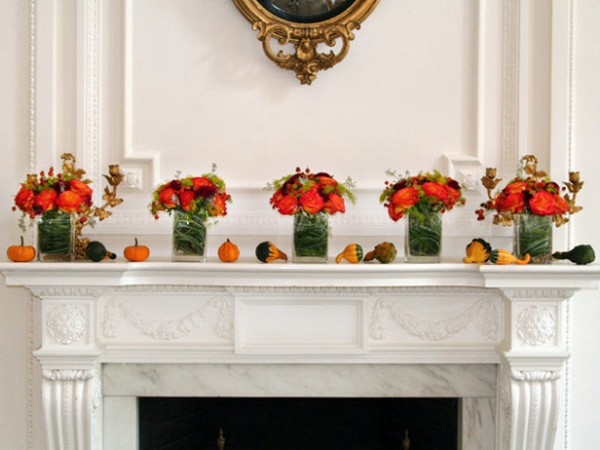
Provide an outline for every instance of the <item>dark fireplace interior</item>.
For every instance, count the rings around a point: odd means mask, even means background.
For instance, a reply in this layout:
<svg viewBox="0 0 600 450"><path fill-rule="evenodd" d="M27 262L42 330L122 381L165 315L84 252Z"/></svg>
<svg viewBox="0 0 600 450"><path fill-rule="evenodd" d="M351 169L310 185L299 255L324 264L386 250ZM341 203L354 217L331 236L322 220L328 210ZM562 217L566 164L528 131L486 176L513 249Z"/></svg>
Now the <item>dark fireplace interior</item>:
<svg viewBox="0 0 600 450"><path fill-rule="evenodd" d="M453 450L457 449L458 417L458 399L423 398L169 398L139 398L139 434L140 450L245 450L405 450ZM224 445L217 442L221 428L225 439ZM411 446L402 445L407 430Z"/></svg>

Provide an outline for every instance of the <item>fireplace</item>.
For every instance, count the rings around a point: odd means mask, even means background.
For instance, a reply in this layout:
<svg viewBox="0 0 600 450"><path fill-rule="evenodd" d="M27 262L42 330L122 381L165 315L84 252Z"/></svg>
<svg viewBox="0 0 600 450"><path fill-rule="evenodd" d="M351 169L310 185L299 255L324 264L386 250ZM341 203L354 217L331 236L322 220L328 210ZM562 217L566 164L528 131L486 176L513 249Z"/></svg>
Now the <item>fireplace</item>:
<svg viewBox="0 0 600 450"><path fill-rule="evenodd" d="M265 450L304 450L308 449L349 450L372 450L401 449L412 440L412 448L457 450L458 398L373 398L287 397L283 398L223 397L203 397L183 398L143 397L138 399L139 423L139 450L217 450L218 438L223 437L220 447L224 449Z"/></svg>
<svg viewBox="0 0 600 450"><path fill-rule="evenodd" d="M8 286L26 286L35 298L42 347L34 353L40 364L47 444L49 449L138 449L138 399L142 397L345 398L453 398L458 399L458 448L552 450L564 397L561 384L564 363L568 358L565 304L577 289L597 287L600 270L594 266L579 267L566 265L512 267L441 264L346 265L182 264L152 262L136 264L68 264L42 263L28 265L0 264Z"/></svg>

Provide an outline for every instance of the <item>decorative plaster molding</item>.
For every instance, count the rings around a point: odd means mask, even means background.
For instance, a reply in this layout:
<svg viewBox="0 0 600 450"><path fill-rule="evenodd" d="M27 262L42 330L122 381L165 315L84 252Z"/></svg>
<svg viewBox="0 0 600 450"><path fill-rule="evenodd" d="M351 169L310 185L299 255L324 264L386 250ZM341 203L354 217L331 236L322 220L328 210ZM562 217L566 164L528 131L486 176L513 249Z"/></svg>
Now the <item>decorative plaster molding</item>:
<svg viewBox="0 0 600 450"><path fill-rule="evenodd" d="M205 302L203 306L188 314L174 319L165 320L151 316L141 311L134 310L129 302L125 298L115 297L108 303L104 312L102 323L103 337L110 339L117 338L116 314L118 310L128 323L144 335L160 341L168 341L180 339L187 336L193 331L199 329L206 322L211 309L216 309L217 317L213 330L214 334L222 339L228 340L232 338L233 322L233 311L231 299L223 297L214 298Z"/></svg>
<svg viewBox="0 0 600 450"><path fill-rule="evenodd" d="M519 313L516 324L517 334L521 341L531 346L540 346L547 343L556 336L558 324L555 313L548 308L529 306Z"/></svg>
<svg viewBox="0 0 600 450"><path fill-rule="evenodd" d="M79 381L84 381L91 380L95 375L95 371L91 370L75 370L71 369L67 370L61 370L55 369L47 370L47 369L42 371L42 375L45 380L62 382Z"/></svg>
<svg viewBox="0 0 600 450"><path fill-rule="evenodd" d="M511 300L527 300L542 299L545 301L551 300L556 301L562 301L571 298L577 290L575 289L560 289L556 288L542 289L537 288L525 289L502 289L502 291L507 298Z"/></svg>
<svg viewBox="0 0 600 450"><path fill-rule="evenodd" d="M534 382L555 381L561 378L561 370L543 370L531 371L511 370L511 378L514 380L519 381Z"/></svg>
<svg viewBox="0 0 600 450"><path fill-rule="evenodd" d="M503 5L503 59L502 63L503 71L502 116L502 153L501 176L514 176L518 161L519 127L519 82L520 16L521 0L504 0Z"/></svg>
<svg viewBox="0 0 600 450"><path fill-rule="evenodd" d="M103 293L104 289L102 288L86 286L77 286L73 287L69 286L44 286L42 287L28 287L33 296L44 299L51 298L97 298Z"/></svg>
<svg viewBox="0 0 600 450"><path fill-rule="evenodd" d="M124 175L123 183L123 187L132 190L143 191L143 171L138 168L130 168L120 167Z"/></svg>
<svg viewBox="0 0 600 450"><path fill-rule="evenodd" d="M229 291L223 287L210 286L188 285L181 284L183 285L137 285L113 287L108 287L104 292L108 294L112 293L116 294L129 293L140 293L144 294L165 293L191 293L214 294L225 294Z"/></svg>
<svg viewBox="0 0 600 450"><path fill-rule="evenodd" d="M49 335L57 342L64 345L69 345L76 342L86 333L88 326L86 318L82 312L74 305L61 304L55 307L48 315L46 322L46 327Z"/></svg>
<svg viewBox="0 0 600 450"><path fill-rule="evenodd" d="M376 340L380 340L385 337L386 331L383 322L383 311L387 311L395 323L411 335L426 341L441 341L453 336L465 329L469 324L478 321L480 325L481 336L488 341L494 342L498 340L500 323L500 317L493 301L489 299L480 299L463 311L452 317L440 320L432 320L416 316L403 307L400 301L385 298L378 300L374 306L369 328L371 337Z"/></svg>

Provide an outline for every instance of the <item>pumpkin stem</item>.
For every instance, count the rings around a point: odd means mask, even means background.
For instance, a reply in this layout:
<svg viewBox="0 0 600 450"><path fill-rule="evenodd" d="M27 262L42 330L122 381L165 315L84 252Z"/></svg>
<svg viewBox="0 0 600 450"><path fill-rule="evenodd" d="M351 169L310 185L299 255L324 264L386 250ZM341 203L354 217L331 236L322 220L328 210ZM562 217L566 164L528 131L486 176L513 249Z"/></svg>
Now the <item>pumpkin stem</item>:
<svg viewBox="0 0 600 450"><path fill-rule="evenodd" d="M136 236L134 239L134 246L137 247L138 245L138 239Z"/></svg>
<svg viewBox="0 0 600 450"><path fill-rule="evenodd" d="M24 245L24 240L23 236L20 236L20 246L23 247Z"/></svg>

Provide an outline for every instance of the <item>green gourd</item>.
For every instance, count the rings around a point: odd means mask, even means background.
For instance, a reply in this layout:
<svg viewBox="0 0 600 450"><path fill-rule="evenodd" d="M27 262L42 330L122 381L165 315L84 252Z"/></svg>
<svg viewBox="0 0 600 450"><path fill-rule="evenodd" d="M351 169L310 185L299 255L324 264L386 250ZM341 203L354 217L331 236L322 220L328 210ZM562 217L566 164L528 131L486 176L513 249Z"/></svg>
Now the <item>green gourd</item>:
<svg viewBox="0 0 600 450"><path fill-rule="evenodd" d="M565 252L556 252L552 255L554 259L560 259L558 260L566 259L571 261L579 265L585 265L590 263L595 260L595 253L591 245L583 244L575 247L569 251Z"/></svg>
<svg viewBox="0 0 600 450"><path fill-rule="evenodd" d="M114 253L107 251L106 247L102 243L98 241L92 241L86 246L85 250L86 256L91 260L95 262L99 262L107 257L111 259L115 259L117 257Z"/></svg>

